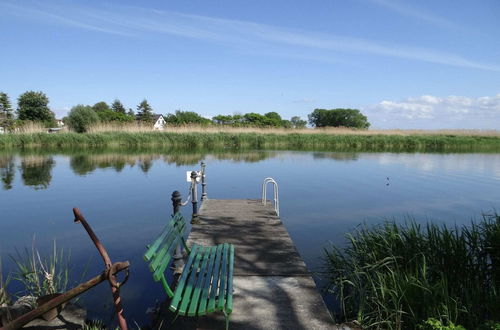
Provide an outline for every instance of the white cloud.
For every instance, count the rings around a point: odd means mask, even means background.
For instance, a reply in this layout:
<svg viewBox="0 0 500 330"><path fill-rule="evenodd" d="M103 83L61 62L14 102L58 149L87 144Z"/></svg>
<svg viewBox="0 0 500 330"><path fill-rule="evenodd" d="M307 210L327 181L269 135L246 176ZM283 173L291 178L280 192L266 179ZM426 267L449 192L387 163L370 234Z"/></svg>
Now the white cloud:
<svg viewBox="0 0 500 330"><path fill-rule="evenodd" d="M500 93L494 96L488 96L475 98L471 98L462 96L454 96L440 97L429 95L425 95L418 97L410 97L401 101L395 101L385 100L373 106L369 106L364 109L369 119L374 127L387 128L435 128L433 129L443 128L498 129L500 126Z"/></svg>
<svg viewBox="0 0 500 330"><path fill-rule="evenodd" d="M396 44L388 44L366 39L307 31L286 29L266 24L252 22L185 14L168 11L122 6L74 6L69 6L66 2L51 6L41 2L31 6L18 2L12 3L0 2L0 14L11 14L52 24L56 24L103 33L118 34L128 37L146 37L152 33L169 35L225 44L239 50L247 50L251 53L262 53L263 57L269 55L269 48L279 56L311 58L311 52L319 62L323 58L328 60L334 55L341 53L355 53L389 57L461 67L500 72L500 65L480 62L468 59L456 54L429 49L412 47Z"/></svg>
<svg viewBox="0 0 500 330"><path fill-rule="evenodd" d="M414 7L408 4L401 1L379 0L369 0L378 5L386 8L396 12L404 16L410 17L425 21L438 26L449 28L457 28L457 25L443 18L422 10Z"/></svg>

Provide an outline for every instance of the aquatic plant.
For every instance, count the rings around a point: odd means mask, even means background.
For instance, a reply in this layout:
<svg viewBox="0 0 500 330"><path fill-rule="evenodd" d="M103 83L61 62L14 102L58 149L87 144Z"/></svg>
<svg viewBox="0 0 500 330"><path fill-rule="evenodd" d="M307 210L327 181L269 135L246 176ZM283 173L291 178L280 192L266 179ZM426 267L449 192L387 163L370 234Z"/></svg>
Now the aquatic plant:
<svg viewBox="0 0 500 330"><path fill-rule="evenodd" d="M327 290L335 295L341 305L336 316L343 320L358 319L365 327L380 329L415 329L422 321L433 318L446 323L451 322L462 325L468 329L476 329L488 320L500 321L500 215L484 215L482 221L466 226L451 228L431 223L423 227L412 220L401 226L392 221L373 228L362 226L355 233L348 235L348 243L344 248L332 247L325 249L326 276L328 280Z"/></svg>
<svg viewBox="0 0 500 330"><path fill-rule="evenodd" d="M17 251L16 255L11 257L17 268L13 273L12 279L21 282L24 288L24 293L35 297L39 297L50 294L58 293L66 291L68 284L70 264L70 255L65 255L63 248L58 250L54 240L52 252L47 258L41 258L39 251L35 248L34 239L31 250L26 248L23 253Z"/></svg>

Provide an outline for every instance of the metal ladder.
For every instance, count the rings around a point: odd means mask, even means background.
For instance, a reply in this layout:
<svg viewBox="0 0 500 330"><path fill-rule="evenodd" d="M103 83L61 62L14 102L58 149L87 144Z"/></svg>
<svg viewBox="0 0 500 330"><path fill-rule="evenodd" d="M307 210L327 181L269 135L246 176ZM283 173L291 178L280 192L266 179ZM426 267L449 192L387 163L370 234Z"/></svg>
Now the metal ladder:
<svg viewBox="0 0 500 330"><path fill-rule="evenodd" d="M268 182L273 184L274 192L274 208L277 216L279 216L279 204L278 185L277 183L273 178L269 177L265 178L262 186L262 204L265 205L267 204L267 197L266 199L267 191L267 186Z"/></svg>

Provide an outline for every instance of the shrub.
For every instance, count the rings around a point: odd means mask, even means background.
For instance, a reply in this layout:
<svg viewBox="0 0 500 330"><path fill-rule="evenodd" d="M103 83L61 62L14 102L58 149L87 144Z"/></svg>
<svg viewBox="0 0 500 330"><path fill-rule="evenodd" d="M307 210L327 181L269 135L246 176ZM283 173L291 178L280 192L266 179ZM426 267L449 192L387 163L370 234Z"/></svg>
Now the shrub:
<svg viewBox="0 0 500 330"><path fill-rule="evenodd" d="M86 132L91 125L99 122L99 118L95 111L89 106L79 105L73 107L70 112L68 116L68 123L71 128L77 132L81 133Z"/></svg>

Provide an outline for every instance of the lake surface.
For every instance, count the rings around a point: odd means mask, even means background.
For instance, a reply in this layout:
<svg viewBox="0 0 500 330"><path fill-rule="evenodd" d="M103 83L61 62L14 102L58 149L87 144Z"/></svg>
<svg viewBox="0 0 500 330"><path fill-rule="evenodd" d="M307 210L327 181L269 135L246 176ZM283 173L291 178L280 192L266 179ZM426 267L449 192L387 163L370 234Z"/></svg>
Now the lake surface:
<svg viewBox="0 0 500 330"><path fill-rule="evenodd" d="M0 155L0 240L0 250L4 273L14 268L9 256L31 246L34 237L36 247L45 255L56 239L57 246L71 251L72 281L78 281L86 268L85 280L102 272L103 264L94 246L81 225L73 223L72 207L79 207L107 249L113 261L129 260L131 264L130 281L121 289L127 320L147 323L146 309L165 299L161 286L153 281L142 256L145 246L155 238L172 211L170 198L173 190L180 190L183 196L187 195L186 171L199 168L199 162L203 160L207 163L207 190L209 198L260 198L262 179L271 176L279 183L282 220L310 270L321 270L323 249L331 243L343 245L345 235L362 223L372 225L391 219L402 222L410 218L422 223L429 221L451 225L469 224L472 219L479 219L481 213L500 209L500 154L462 154L264 151L208 152L181 154L169 152L109 151L84 152L73 151L61 153L27 152ZM111 322L112 314L109 286L104 283L83 296L81 303L89 310L89 317ZM182 212L190 220L190 208L185 207ZM21 288L13 282L9 290L16 291ZM326 298L327 303L332 306L332 298Z"/></svg>

